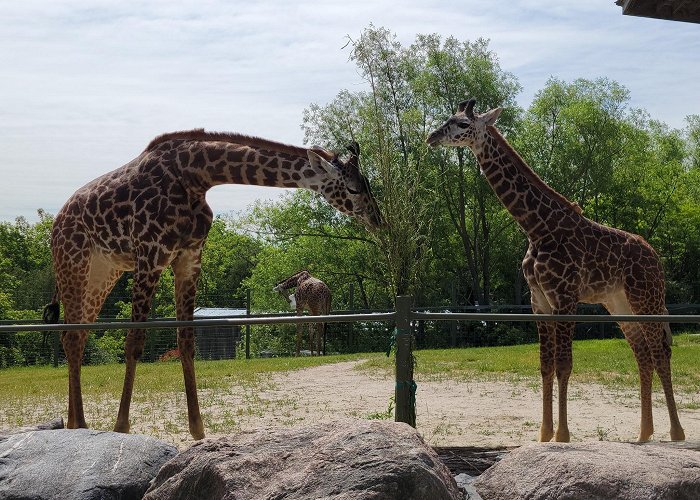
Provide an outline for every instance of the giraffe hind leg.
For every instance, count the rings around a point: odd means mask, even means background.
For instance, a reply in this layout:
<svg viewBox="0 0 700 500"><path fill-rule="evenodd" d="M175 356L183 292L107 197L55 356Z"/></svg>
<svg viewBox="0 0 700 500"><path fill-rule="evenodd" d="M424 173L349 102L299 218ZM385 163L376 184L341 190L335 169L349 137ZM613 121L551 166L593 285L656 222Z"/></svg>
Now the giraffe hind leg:
<svg viewBox="0 0 700 500"><path fill-rule="evenodd" d="M106 298L122 272L100 258L92 256L87 259L77 261L72 268L62 268L62 272L57 274L57 285L62 292L62 300L64 307L64 318L66 323L90 323L95 321ZM85 330L62 331L61 340L66 357L69 373L69 383L68 428L87 428L84 415L80 377L83 354L89 331Z"/></svg>
<svg viewBox="0 0 700 500"><path fill-rule="evenodd" d="M664 393L671 426L670 431L670 437L672 441L685 441L685 434L679 419L672 385L671 362L671 348L667 341L665 332L662 324L658 323L650 323L642 325L642 329L651 353L653 361L653 365L661 382Z"/></svg>

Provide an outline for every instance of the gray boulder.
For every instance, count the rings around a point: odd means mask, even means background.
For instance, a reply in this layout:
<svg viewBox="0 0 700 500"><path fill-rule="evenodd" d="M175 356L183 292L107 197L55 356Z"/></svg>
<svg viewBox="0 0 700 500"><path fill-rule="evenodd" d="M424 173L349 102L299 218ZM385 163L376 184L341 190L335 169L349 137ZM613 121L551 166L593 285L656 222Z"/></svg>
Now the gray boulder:
<svg viewBox="0 0 700 500"><path fill-rule="evenodd" d="M462 495L448 470L433 451L410 426L401 423L359 420L345 420L301 428L257 430L217 439L208 439L197 443L163 466L144 498L149 500L222 499L230 500L283 498L287 500L300 499L381 499L422 500L461 499Z"/></svg>
<svg viewBox="0 0 700 500"><path fill-rule="evenodd" d="M0 442L6 439L10 436L16 434L30 431L45 430L64 429L64 424L63 419L59 417L47 422L34 425L4 430L0 430Z"/></svg>
<svg viewBox="0 0 700 500"><path fill-rule="evenodd" d="M177 454L176 448L164 442L145 436L81 429L74 430L60 429L29 431L10 435L0 441L0 498L18 500L55 500L140 499L163 463Z"/></svg>
<svg viewBox="0 0 700 500"><path fill-rule="evenodd" d="M582 443L545 443L525 445L511 452L475 480L473 485L485 500L542 499L569 499L606 500L614 498L618 500L634 499L677 500L700 498L700 452L678 446L649 443L644 445L613 442L586 442Z"/></svg>

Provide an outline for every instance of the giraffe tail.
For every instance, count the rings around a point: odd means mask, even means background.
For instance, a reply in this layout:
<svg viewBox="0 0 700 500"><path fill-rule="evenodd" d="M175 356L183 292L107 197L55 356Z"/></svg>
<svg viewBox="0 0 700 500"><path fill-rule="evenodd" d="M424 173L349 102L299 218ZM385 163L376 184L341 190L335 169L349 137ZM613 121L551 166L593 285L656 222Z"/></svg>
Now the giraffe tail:
<svg viewBox="0 0 700 500"><path fill-rule="evenodd" d="M663 323L663 325L665 333L665 341L666 343L669 347L673 345L673 339L669 323Z"/></svg>
<svg viewBox="0 0 700 500"><path fill-rule="evenodd" d="M55 324L60 322L60 304L58 296L58 289L56 289L52 298L51 302L44 307L42 316L44 323L51 324Z"/></svg>
<svg viewBox="0 0 700 500"><path fill-rule="evenodd" d="M663 326L665 334L665 342L670 348L673 344L673 339L672 334L669 323L663 323ZM669 314L667 309L665 309L665 313L663 314Z"/></svg>

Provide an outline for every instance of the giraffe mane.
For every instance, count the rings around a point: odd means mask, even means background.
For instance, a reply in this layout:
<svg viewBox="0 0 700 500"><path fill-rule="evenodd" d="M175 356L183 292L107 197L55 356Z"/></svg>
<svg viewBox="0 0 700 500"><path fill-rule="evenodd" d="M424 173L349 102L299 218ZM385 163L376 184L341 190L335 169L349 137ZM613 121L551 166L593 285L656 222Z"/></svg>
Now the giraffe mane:
<svg viewBox="0 0 700 500"><path fill-rule="evenodd" d="M145 152L151 151L161 144L172 140L199 141L226 142L287 153L307 158L308 154L309 148L300 147L268 140L258 137L235 133L225 132L214 132L206 131L202 128L165 133L156 137L146 147ZM318 147L312 147L313 151L329 161L334 159L337 156L331 152Z"/></svg>
<svg viewBox="0 0 700 500"><path fill-rule="evenodd" d="M524 167L521 171L530 181L537 185L554 199L562 203L564 206L569 207L577 213L582 215L582 209L577 203L573 202L544 182L539 176L507 141L496 127L490 125L487 128L503 149L512 157L515 162Z"/></svg>
<svg viewBox="0 0 700 500"><path fill-rule="evenodd" d="M303 273L306 273L310 275L309 271L305 269L303 269L293 274L288 276L277 283L277 285L278 285L290 279Z"/></svg>

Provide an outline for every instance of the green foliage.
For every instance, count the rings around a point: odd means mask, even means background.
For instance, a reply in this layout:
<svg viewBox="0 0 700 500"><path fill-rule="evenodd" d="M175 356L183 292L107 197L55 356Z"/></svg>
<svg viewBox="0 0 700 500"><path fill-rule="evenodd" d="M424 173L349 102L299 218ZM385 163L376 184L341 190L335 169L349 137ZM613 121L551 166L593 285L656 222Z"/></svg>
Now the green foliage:
<svg viewBox="0 0 700 500"><path fill-rule="evenodd" d="M642 110L632 108L630 90L609 78L562 80L552 76L524 111L515 102L521 88L516 76L503 70L487 39L463 40L431 34L418 35L411 44L403 44L387 29L370 26L348 44L348 57L365 83L362 88L342 89L328 103L311 103L303 114L305 140L343 153L350 140L361 145L361 164L389 226L372 235L359 222L338 213L321 196L299 189L273 202L256 203L245 214L215 218L204 249L196 303L201 306L239 307L251 289L253 312L291 312L285 300L271 290L278 281L304 268L327 283L333 292L333 310L391 308L396 294L413 293L419 306L526 303L529 299L520 268L527 241L486 183L470 151L460 148L428 148L424 142L428 132L452 114L463 99L476 96L478 113L497 106L505 108L497 124L524 159L547 183L580 205L588 218L643 235L663 258L667 281L667 302L700 303L700 115L688 116L683 130L671 129ZM54 288L50 248L52 216L39 209L39 221L32 225L22 218L0 224L0 320L38 319ZM0 365L48 363L51 357L42 334L0 334ZM497 325L460 324L458 345L509 344L534 340L532 327L506 323ZM355 325L352 339L339 329L332 350L386 349L387 325ZM95 332L86 347L86 363L121 361L125 332ZM290 352L293 348L294 326L254 327L250 351ZM131 319L131 277L126 272L107 300L101 316ZM175 316L174 277L169 269L162 276L152 304L151 317ZM426 346L452 346L454 332L444 325L426 327L420 342ZM147 334L146 354L156 356L176 344L172 330Z"/></svg>

